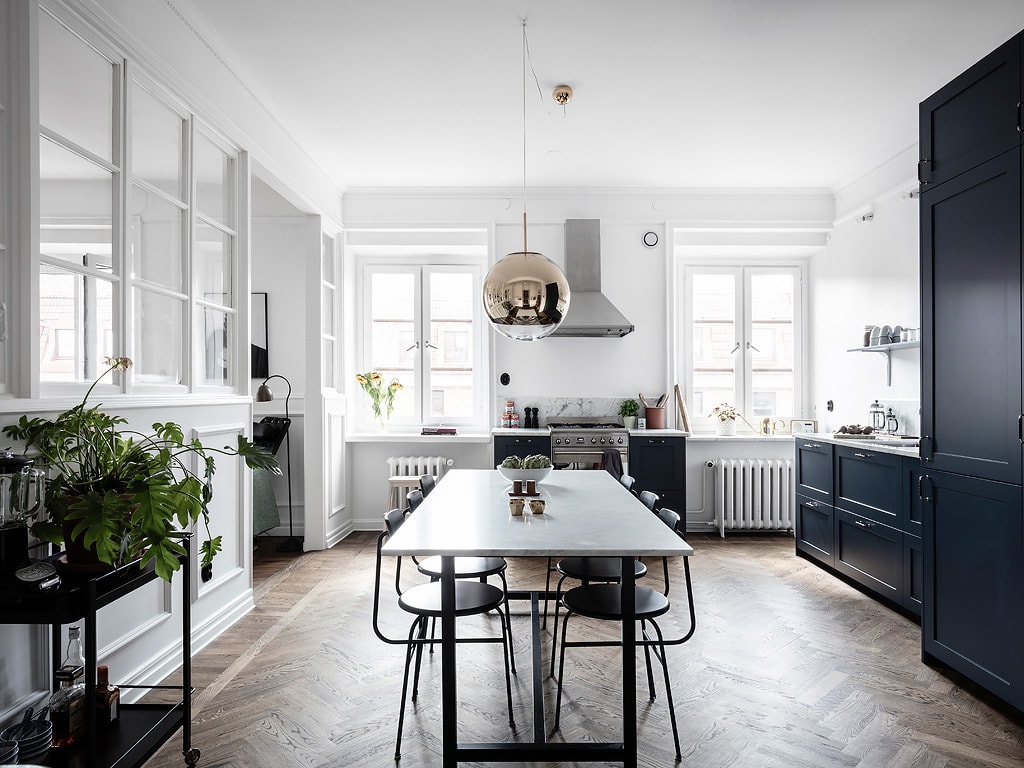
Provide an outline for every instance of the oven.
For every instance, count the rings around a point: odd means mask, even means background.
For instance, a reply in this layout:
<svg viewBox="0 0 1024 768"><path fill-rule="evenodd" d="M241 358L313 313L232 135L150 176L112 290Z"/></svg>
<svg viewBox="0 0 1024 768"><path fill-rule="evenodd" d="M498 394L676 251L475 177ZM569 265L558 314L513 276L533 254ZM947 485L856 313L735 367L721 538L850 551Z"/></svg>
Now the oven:
<svg viewBox="0 0 1024 768"><path fill-rule="evenodd" d="M629 440L628 431L620 424L603 420L575 419L571 422L557 421L549 421L551 432L551 460L556 469L589 470L604 469L605 451L616 451L624 474L628 474L628 452Z"/></svg>

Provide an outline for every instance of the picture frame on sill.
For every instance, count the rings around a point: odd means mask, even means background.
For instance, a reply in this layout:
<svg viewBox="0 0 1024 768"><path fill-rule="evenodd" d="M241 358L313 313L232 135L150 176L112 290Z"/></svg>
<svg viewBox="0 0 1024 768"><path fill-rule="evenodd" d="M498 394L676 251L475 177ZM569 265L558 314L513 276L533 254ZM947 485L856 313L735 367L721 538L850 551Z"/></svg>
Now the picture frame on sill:
<svg viewBox="0 0 1024 768"><path fill-rule="evenodd" d="M790 421L791 433L795 435L799 434L814 433L817 431L817 420L801 420L795 419Z"/></svg>

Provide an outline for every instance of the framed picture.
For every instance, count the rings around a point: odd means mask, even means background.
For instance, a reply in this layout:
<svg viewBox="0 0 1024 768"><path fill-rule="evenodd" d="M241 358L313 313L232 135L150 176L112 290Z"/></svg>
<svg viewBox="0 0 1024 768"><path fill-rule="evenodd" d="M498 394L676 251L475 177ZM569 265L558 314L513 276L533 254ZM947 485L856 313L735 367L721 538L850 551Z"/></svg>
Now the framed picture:
<svg viewBox="0 0 1024 768"><path fill-rule="evenodd" d="M269 375L268 324L268 293L251 293L252 324L251 329L251 379L266 379Z"/></svg>
<svg viewBox="0 0 1024 768"><path fill-rule="evenodd" d="M816 420L791 420L790 424L791 428L791 431L794 435L804 433L813 433L817 431L817 424Z"/></svg>

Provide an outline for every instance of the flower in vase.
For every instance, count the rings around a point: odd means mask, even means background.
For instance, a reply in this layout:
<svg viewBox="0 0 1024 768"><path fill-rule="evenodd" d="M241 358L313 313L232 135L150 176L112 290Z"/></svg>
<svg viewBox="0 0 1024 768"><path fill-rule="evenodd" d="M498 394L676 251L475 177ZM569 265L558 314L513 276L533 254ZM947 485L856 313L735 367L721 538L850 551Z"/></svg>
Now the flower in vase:
<svg viewBox="0 0 1024 768"><path fill-rule="evenodd" d="M372 402L371 407L375 418L383 425L388 417L393 413L395 396L403 387L397 378L393 378L386 385L382 376L377 370L364 373L356 374L356 381L370 397Z"/></svg>

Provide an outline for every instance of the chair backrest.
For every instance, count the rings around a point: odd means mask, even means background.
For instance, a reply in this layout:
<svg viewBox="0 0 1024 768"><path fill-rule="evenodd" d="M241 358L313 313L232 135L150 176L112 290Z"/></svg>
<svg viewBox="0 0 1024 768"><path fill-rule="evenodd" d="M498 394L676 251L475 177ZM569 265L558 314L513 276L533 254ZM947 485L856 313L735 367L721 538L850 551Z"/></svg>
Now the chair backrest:
<svg viewBox="0 0 1024 768"><path fill-rule="evenodd" d="M639 493L639 499L652 511L656 511L660 503L660 497L655 493L648 490L644 490Z"/></svg>
<svg viewBox="0 0 1024 768"><path fill-rule="evenodd" d="M620 483L628 490L632 491L635 480L633 477L627 474L623 474L620 478Z"/></svg>
<svg viewBox="0 0 1024 768"><path fill-rule="evenodd" d="M666 507L661 507L656 513L659 518L664 523L674 532L678 532L678 528L681 521L680 515L676 512Z"/></svg>
<svg viewBox="0 0 1024 768"><path fill-rule="evenodd" d="M394 535L405 521L405 512L400 509L393 509L384 514L384 519L385 527L389 537Z"/></svg>
<svg viewBox="0 0 1024 768"><path fill-rule="evenodd" d="M430 474L425 474L420 476L419 481L420 485L420 489L424 498L428 496L430 492L434 489L436 482L434 476Z"/></svg>
<svg viewBox="0 0 1024 768"><path fill-rule="evenodd" d="M421 504L424 499L424 495L422 491L418 489L414 489L407 494L407 499L409 506L409 510L413 511Z"/></svg>

